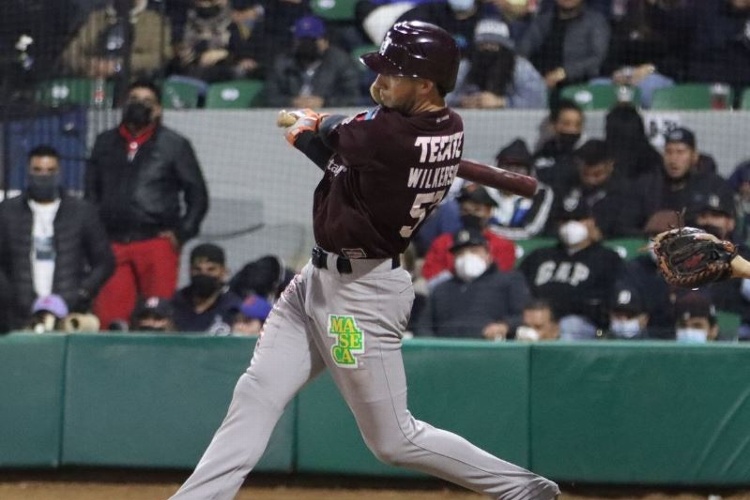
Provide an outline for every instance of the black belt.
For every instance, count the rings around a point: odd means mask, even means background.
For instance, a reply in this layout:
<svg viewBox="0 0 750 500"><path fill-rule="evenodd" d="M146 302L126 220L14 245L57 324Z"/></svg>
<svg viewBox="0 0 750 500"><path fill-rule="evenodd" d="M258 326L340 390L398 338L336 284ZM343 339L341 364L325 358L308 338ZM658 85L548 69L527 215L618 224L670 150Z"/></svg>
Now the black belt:
<svg viewBox="0 0 750 500"><path fill-rule="evenodd" d="M327 269L328 265L327 261L329 253L317 246L312 248L311 261L313 266L320 269ZM352 260L341 256L338 256L336 260L336 270L341 274L350 274L353 272L351 264ZM391 269L397 269L400 265L400 259L394 256L391 260Z"/></svg>

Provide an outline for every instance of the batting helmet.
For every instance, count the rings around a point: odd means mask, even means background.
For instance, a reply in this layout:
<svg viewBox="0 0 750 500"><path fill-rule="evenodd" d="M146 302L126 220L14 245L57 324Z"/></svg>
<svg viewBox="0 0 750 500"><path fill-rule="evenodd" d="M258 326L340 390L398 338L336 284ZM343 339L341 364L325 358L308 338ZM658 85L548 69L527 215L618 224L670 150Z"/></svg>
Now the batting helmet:
<svg viewBox="0 0 750 500"><path fill-rule="evenodd" d="M367 53L360 57L361 62L379 74L418 77L432 80L443 93L450 92L455 86L460 58L459 48L451 35L443 29L435 25L420 21L406 21L395 24L386 34L378 52Z"/></svg>

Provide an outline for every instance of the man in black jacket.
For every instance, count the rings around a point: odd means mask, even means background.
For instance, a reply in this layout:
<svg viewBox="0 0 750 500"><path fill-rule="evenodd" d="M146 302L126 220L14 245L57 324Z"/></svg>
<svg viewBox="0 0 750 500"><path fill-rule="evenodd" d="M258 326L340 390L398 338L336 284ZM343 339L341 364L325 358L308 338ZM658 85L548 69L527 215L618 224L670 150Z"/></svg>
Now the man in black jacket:
<svg viewBox="0 0 750 500"><path fill-rule="evenodd" d="M59 155L51 146L38 146L29 153L28 187L22 195L0 203L0 283L6 283L10 303L6 309L10 316L10 327L19 329L30 319L35 299L53 294L61 296L71 311L84 312L90 308L92 300L114 270L114 258L106 239L106 234L95 208L90 203L65 195L59 185Z"/></svg>
<svg viewBox="0 0 750 500"><path fill-rule="evenodd" d="M114 320L128 320L139 296L170 298L176 289L180 249L185 242L196 235L208 208L207 188L193 148L186 138L161 125L161 90L151 82L139 81L130 85L121 123L118 127L101 133L97 138L90 157L86 175L86 197L98 206L114 252L117 263L114 275L105 285L94 307L104 330Z"/></svg>

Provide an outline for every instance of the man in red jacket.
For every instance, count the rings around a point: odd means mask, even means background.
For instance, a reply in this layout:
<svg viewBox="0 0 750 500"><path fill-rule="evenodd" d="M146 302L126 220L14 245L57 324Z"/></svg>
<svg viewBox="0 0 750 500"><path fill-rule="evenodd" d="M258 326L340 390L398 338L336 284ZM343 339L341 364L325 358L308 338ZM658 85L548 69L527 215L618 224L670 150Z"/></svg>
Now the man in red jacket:
<svg viewBox="0 0 750 500"><path fill-rule="evenodd" d="M482 185L467 182L462 188L457 198L463 228L480 227L488 242L490 253L495 263L500 270L505 271L511 270L515 263L515 246L513 242L493 232L490 225L493 208L497 207L497 203ZM431 245L426 255L422 270L422 275L427 281L430 288L450 277L454 269L454 259L450 249L453 244L453 233L444 233L436 238Z"/></svg>

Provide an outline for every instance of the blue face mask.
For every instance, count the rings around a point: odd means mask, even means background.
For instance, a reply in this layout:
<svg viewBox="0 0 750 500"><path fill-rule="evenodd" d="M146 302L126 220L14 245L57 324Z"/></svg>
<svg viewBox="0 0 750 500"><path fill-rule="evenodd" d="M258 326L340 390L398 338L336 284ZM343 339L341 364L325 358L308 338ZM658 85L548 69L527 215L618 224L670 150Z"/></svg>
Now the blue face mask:
<svg viewBox="0 0 750 500"><path fill-rule="evenodd" d="M708 332L702 329L694 328L680 328L676 330L676 338L677 342L688 343L706 343L708 338Z"/></svg>
<svg viewBox="0 0 750 500"><path fill-rule="evenodd" d="M616 337L629 339L635 337L641 333L641 328L637 317L632 319L622 320L612 320L610 327L611 331Z"/></svg>
<svg viewBox="0 0 750 500"><path fill-rule="evenodd" d="M475 3L475 0L448 0L449 5L453 11L459 12L463 12L471 10Z"/></svg>

